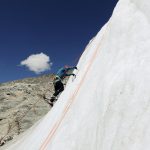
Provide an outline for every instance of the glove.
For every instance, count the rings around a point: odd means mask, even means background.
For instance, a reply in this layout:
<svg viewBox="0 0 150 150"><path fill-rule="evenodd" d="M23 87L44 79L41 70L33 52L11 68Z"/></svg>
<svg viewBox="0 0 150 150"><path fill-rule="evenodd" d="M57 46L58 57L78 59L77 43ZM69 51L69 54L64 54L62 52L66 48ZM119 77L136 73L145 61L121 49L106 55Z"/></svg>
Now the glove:
<svg viewBox="0 0 150 150"><path fill-rule="evenodd" d="M77 69L77 67L74 67L74 69Z"/></svg>
<svg viewBox="0 0 150 150"><path fill-rule="evenodd" d="M75 77L77 76L75 74L71 74Z"/></svg>

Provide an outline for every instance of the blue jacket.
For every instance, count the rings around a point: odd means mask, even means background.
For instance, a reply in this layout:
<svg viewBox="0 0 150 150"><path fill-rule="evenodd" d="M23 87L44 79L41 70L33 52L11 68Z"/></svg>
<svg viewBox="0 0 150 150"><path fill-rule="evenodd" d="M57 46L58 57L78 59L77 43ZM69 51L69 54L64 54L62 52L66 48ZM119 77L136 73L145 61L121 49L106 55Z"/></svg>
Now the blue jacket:
<svg viewBox="0 0 150 150"><path fill-rule="evenodd" d="M72 67L66 68L63 67L59 69L56 75L61 79L63 79L67 76L76 75L72 73L68 73L68 71L72 70L77 69L76 67Z"/></svg>

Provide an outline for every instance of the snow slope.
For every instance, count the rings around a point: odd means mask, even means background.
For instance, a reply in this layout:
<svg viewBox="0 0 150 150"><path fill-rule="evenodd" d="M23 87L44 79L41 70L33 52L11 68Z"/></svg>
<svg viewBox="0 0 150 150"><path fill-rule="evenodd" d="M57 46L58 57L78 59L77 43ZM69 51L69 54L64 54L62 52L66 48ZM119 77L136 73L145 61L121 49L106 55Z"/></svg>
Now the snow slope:
<svg viewBox="0 0 150 150"><path fill-rule="evenodd" d="M7 149L14 150L97 150L150 150L150 67L150 4L149 0L120 0L117 5L110 20L87 46L78 64L79 72L77 72L77 77L74 81L70 78L66 88L53 108L44 118L31 129L24 134L18 141L11 144Z"/></svg>

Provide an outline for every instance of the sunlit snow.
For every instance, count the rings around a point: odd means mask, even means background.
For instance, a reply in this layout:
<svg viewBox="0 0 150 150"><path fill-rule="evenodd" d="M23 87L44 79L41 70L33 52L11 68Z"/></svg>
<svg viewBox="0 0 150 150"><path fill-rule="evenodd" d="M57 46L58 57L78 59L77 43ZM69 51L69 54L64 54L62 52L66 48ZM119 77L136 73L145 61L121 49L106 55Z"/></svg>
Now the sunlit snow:
<svg viewBox="0 0 150 150"><path fill-rule="evenodd" d="M65 90L50 112L41 120L15 142L10 145L7 149L14 150L95 150L150 150L150 0L120 0L117 5L109 21L88 45L80 59L78 65L77 77L74 81L70 78Z"/></svg>

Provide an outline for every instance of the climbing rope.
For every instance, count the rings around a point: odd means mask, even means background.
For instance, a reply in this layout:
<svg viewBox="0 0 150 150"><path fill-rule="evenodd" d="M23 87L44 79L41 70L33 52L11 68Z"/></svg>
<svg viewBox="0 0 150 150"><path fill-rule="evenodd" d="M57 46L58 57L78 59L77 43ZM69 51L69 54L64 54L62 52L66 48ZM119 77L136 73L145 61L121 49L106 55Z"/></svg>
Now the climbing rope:
<svg viewBox="0 0 150 150"><path fill-rule="evenodd" d="M75 100L75 98L77 95L79 91L85 80L85 78L87 75L94 61L94 60L96 57L101 44L103 42L104 38L104 37L106 33L105 32L107 31L105 28L105 31L101 39L101 40L96 49L90 61L89 62L88 67L87 67L85 72L77 88L71 97L70 97L66 106L64 109L64 110L61 116L57 122L56 120L56 122L53 126L48 135L44 141L41 145L40 150L45 150L45 149L50 141L51 141L55 134L57 130L61 124L66 115L69 110L69 109Z"/></svg>

